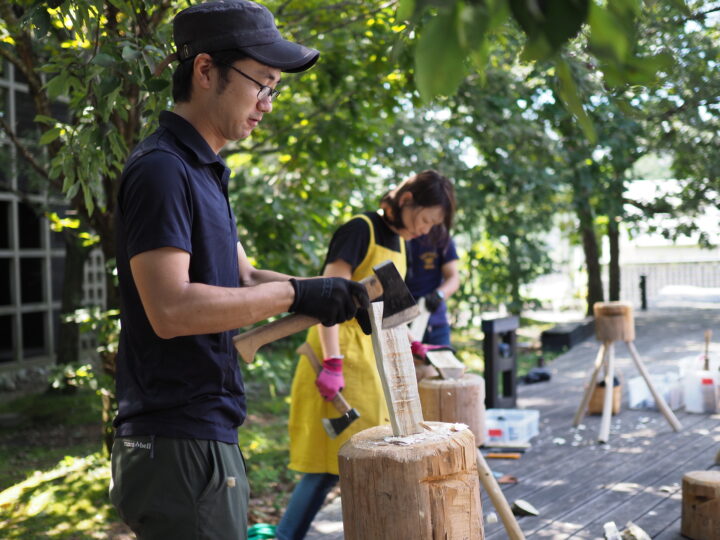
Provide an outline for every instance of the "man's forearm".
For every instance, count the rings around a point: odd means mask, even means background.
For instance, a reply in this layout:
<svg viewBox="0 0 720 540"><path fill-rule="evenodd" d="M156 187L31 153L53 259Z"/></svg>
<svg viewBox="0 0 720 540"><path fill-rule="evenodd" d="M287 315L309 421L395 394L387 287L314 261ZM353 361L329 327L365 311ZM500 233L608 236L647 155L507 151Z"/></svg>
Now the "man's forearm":
<svg viewBox="0 0 720 540"><path fill-rule="evenodd" d="M244 276L243 277L243 286L253 286L268 283L282 281L288 281L292 276L270 270L257 269L253 269Z"/></svg>
<svg viewBox="0 0 720 540"><path fill-rule="evenodd" d="M163 307L159 309L156 301L154 313L147 313L157 335L166 339L180 336L216 333L250 325L287 311L294 298L294 292L291 284L285 279L284 282L267 283L251 287L229 288L213 286L199 283L188 283L182 292L163 303Z"/></svg>

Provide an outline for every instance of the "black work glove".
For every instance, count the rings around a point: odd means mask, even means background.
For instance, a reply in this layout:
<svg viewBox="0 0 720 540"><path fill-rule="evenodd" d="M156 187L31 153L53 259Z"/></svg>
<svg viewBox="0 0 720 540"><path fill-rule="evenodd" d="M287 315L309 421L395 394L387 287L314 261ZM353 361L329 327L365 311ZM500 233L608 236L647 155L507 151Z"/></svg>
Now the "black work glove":
<svg viewBox="0 0 720 540"><path fill-rule="evenodd" d="M354 317L359 309L366 310L369 306L369 298L365 287L360 283L342 278L333 277L329 278L316 278L304 280L289 279L295 291L295 298L288 311L304 314L319 319L324 326L332 326L346 321Z"/></svg>
<svg viewBox="0 0 720 540"><path fill-rule="evenodd" d="M367 335L372 335L372 329L370 320L369 309L358 309L356 316L356 319L364 334Z"/></svg>
<svg viewBox="0 0 720 540"><path fill-rule="evenodd" d="M437 289L425 296L425 305L430 313L434 313L438 309L442 302L444 298L444 294Z"/></svg>

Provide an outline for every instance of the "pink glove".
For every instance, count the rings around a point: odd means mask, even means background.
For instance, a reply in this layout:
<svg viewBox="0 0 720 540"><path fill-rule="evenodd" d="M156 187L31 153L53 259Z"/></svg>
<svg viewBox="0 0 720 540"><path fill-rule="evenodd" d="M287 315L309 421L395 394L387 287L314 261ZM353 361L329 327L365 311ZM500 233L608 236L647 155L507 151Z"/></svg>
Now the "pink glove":
<svg viewBox="0 0 720 540"><path fill-rule="evenodd" d="M336 396L338 392L344 388L344 379L342 370L343 356L337 357L330 357L323 360L323 367L316 379L315 383L318 388L320 393L325 400L330 401Z"/></svg>
<svg viewBox="0 0 720 540"><path fill-rule="evenodd" d="M411 348L412 354L422 360L425 360L427 348L419 341L412 341Z"/></svg>
<svg viewBox="0 0 720 540"><path fill-rule="evenodd" d="M413 341L411 344L411 348L412 354L421 360L426 361L426 352L434 350L444 350L451 349L451 347L444 345L436 345L424 344L418 341Z"/></svg>

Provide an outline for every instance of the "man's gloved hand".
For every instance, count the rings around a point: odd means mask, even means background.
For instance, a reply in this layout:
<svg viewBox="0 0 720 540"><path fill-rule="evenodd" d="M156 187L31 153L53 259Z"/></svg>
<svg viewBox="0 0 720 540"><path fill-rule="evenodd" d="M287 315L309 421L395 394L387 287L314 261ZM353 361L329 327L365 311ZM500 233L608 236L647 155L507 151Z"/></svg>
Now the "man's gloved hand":
<svg viewBox="0 0 720 540"><path fill-rule="evenodd" d="M438 308L441 304L445 296L443 292L436 289L432 292L425 296L425 305L430 313L434 313Z"/></svg>
<svg viewBox="0 0 720 540"><path fill-rule="evenodd" d="M356 315L356 319L360 327L365 335L372 335L372 329L369 312L369 309L358 309Z"/></svg>
<svg viewBox="0 0 720 540"><path fill-rule="evenodd" d="M320 393L325 400L330 401L336 396L338 392L344 388L344 379L342 370L343 358L341 355L324 359L322 363L322 368L315 381Z"/></svg>
<svg viewBox="0 0 720 540"><path fill-rule="evenodd" d="M289 279L295 291L295 298L289 310L316 318L325 326L331 326L348 320L354 317L359 309L368 309L370 301L366 290L362 284L342 278L334 277L302 280Z"/></svg>

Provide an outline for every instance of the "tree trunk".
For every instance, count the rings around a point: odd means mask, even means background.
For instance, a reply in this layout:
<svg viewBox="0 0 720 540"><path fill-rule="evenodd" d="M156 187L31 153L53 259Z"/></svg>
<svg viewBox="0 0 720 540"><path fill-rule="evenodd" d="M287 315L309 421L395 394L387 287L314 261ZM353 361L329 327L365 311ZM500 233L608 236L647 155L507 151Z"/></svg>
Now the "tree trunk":
<svg viewBox="0 0 720 540"><path fill-rule="evenodd" d="M518 254L518 238L514 235L509 235L508 240L508 259L510 286L510 296L511 300L509 310L514 315L520 315L523 304L520 293L520 280L521 272Z"/></svg>
<svg viewBox="0 0 720 540"><path fill-rule="evenodd" d="M73 230L63 229L63 237L65 248L64 270L61 301L61 313L67 316L82 307L83 292L84 266L91 249L84 247ZM79 358L79 325L71 321L65 322L61 320L59 326L59 332L57 350L57 364L67 364L77 362Z"/></svg>
<svg viewBox="0 0 720 540"><path fill-rule="evenodd" d="M621 288L620 281L621 277L619 259L619 229L618 222L612 214L609 218L607 230L609 241L609 247L610 255L608 272L609 284L609 301L619 301Z"/></svg>
<svg viewBox="0 0 720 540"><path fill-rule="evenodd" d="M576 210L580 223L580 229L587 270L588 280L587 303L586 315L592 315L594 302L600 302L604 301L600 262L599 261L599 249L594 227L593 211L587 199L576 201Z"/></svg>

